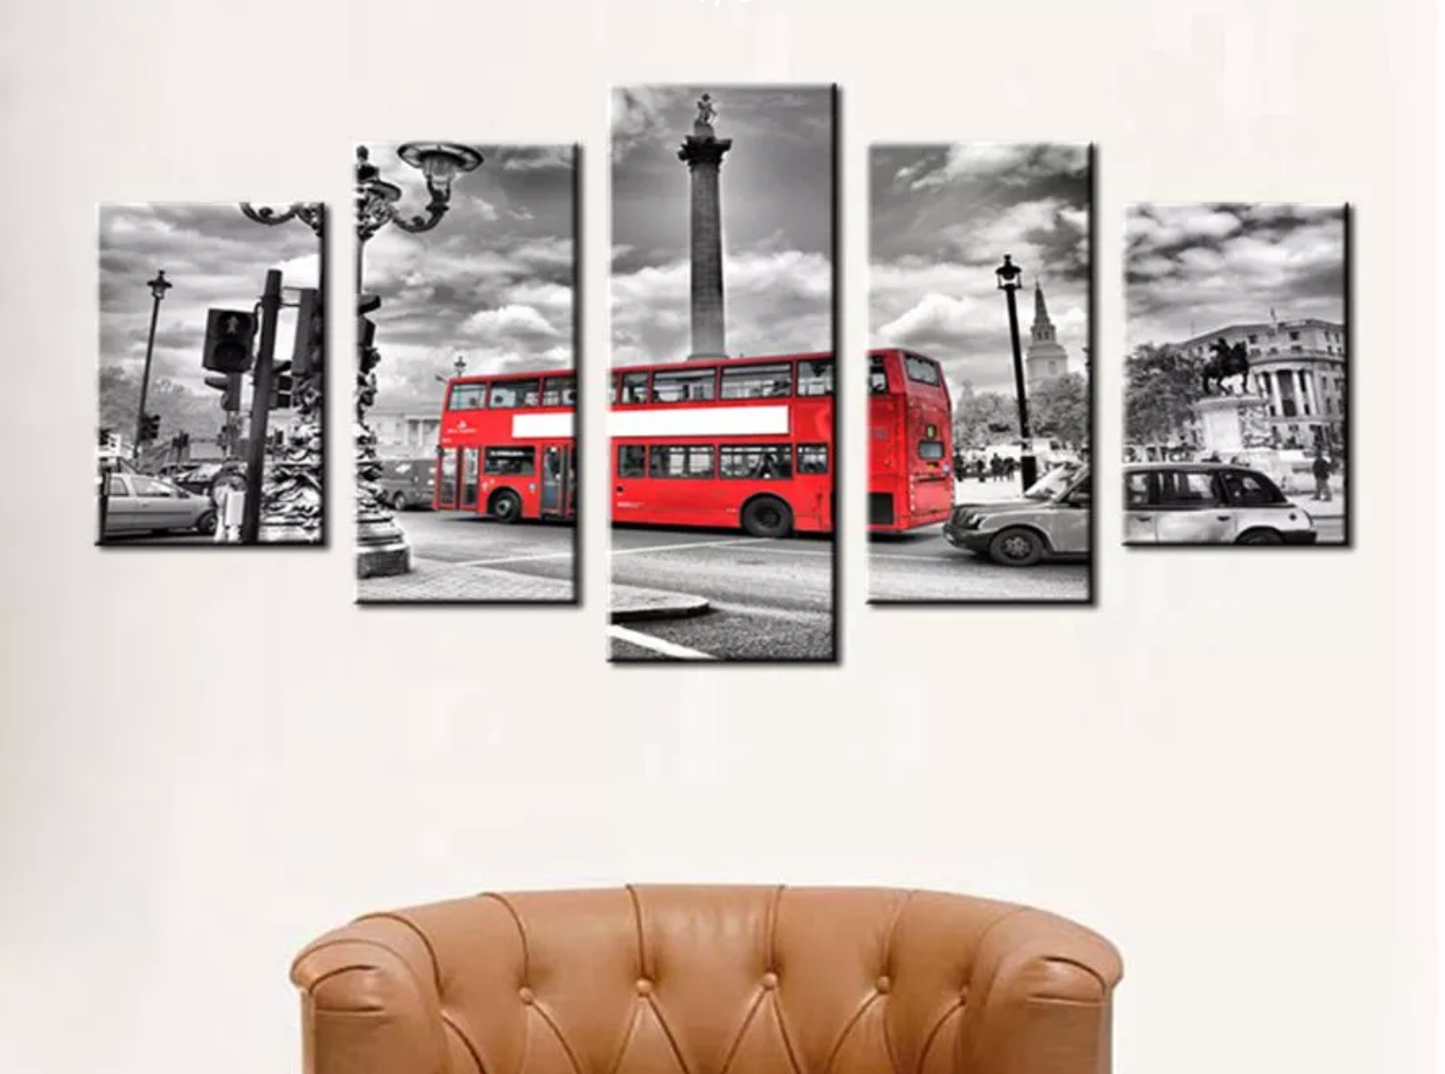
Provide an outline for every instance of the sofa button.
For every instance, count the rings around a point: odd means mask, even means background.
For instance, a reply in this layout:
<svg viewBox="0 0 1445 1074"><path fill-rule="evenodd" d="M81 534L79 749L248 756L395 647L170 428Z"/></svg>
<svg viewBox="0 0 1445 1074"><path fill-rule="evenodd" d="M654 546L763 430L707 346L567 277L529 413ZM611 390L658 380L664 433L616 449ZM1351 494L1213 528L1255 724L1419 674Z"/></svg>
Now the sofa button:
<svg viewBox="0 0 1445 1074"><path fill-rule="evenodd" d="M639 978L636 983L636 991L638 995L645 996L650 995L653 990L653 982L646 978Z"/></svg>
<svg viewBox="0 0 1445 1074"><path fill-rule="evenodd" d="M773 972L766 972L763 976L761 980L762 987L766 990L772 990L777 988L779 981L777 974Z"/></svg>
<svg viewBox="0 0 1445 1074"><path fill-rule="evenodd" d="M881 994L887 994L891 989L891 981L889 977L885 975L879 977L876 982L876 990Z"/></svg>
<svg viewBox="0 0 1445 1074"><path fill-rule="evenodd" d="M532 1005L535 1000L534 994L530 988L522 987L519 991L519 998L522 1004L527 1005Z"/></svg>

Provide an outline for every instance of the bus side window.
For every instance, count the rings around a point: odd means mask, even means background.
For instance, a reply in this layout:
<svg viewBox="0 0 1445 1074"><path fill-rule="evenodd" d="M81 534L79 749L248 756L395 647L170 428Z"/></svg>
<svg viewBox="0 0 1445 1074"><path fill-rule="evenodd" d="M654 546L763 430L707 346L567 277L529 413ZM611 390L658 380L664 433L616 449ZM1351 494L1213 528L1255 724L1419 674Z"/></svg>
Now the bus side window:
<svg viewBox="0 0 1445 1074"><path fill-rule="evenodd" d="M641 404L647 401L648 374L644 371L622 374L620 395L617 401L622 404Z"/></svg>
<svg viewBox="0 0 1445 1074"><path fill-rule="evenodd" d="M888 390L888 381L884 359L880 356L870 356L869 377L869 388L870 394L886 394Z"/></svg>
<svg viewBox="0 0 1445 1074"><path fill-rule="evenodd" d="M828 449L826 444L800 444L797 448L797 469L799 474L826 474L828 470Z"/></svg>
<svg viewBox="0 0 1445 1074"><path fill-rule="evenodd" d="M620 445L617 450L617 477L643 477L646 472L646 448L642 445Z"/></svg>

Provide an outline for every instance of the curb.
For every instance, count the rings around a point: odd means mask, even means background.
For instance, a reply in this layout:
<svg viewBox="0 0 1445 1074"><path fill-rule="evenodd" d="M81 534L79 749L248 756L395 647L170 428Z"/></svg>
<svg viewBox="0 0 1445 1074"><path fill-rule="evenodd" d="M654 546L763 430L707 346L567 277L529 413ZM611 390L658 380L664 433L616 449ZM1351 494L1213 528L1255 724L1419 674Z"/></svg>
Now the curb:
<svg viewBox="0 0 1445 1074"><path fill-rule="evenodd" d="M640 591L652 598L646 603L620 608L612 607L609 611L610 623L628 623L692 618L705 614L711 610L711 602L706 598L685 594L673 594L657 592L655 598L652 591Z"/></svg>

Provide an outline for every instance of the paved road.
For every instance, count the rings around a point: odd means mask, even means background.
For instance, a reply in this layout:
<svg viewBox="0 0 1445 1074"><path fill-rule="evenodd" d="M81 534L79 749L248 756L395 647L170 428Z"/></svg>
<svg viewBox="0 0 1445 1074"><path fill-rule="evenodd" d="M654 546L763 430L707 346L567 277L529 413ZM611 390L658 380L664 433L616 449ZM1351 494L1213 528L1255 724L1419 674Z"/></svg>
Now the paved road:
<svg viewBox="0 0 1445 1074"><path fill-rule="evenodd" d="M1045 563L1029 568L1002 567L951 546L943 537L940 527L933 526L905 535L869 535L869 598L876 601L1055 601L1086 602L1089 597L1089 568L1087 563Z"/></svg>
<svg viewBox="0 0 1445 1074"><path fill-rule="evenodd" d="M611 626L612 658L618 661L683 659L758 660L832 660L836 651L833 606L833 543L825 538L754 539L735 532L614 527L612 531L612 577L613 583L696 594L712 601L712 611L695 618Z"/></svg>
<svg viewBox="0 0 1445 1074"><path fill-rule="evenodd" d="M411 546L415 573L423 577L403 595L398 595L395 584L385 579L360 579L357 589L359 600L438 600L451 601L526 600L525 587L512 584L497 571L514 576L571 581L574 577L574 545L577 531L572 524L552 522L522 522L506 526L473 514L407 510L396 517ZM556 587L538 587L548 600L559 599Z"/></svg>

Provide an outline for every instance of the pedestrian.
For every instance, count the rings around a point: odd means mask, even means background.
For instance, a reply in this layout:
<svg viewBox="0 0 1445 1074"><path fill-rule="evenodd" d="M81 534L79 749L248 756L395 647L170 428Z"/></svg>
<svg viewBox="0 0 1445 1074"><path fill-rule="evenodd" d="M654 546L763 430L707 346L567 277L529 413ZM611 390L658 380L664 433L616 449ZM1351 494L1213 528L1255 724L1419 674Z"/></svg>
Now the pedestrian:
<svg viewBox="0 0 1445 1074"><path fill-rule="evenodd" d="M981 483L987 481L987 473L984 458L981 456L975 460L974 465L976 479Z"/></svg>
<svg viewBox="0 0 1445 1074"><path fill-rule="evenodd" d="M1329 480L1331 472L1331 462L1326 458L1322 447L1317 447L1312 469L1315 480L1315 490L1312 499L1316 501L1332 502L1332 493Z"/></svg>

